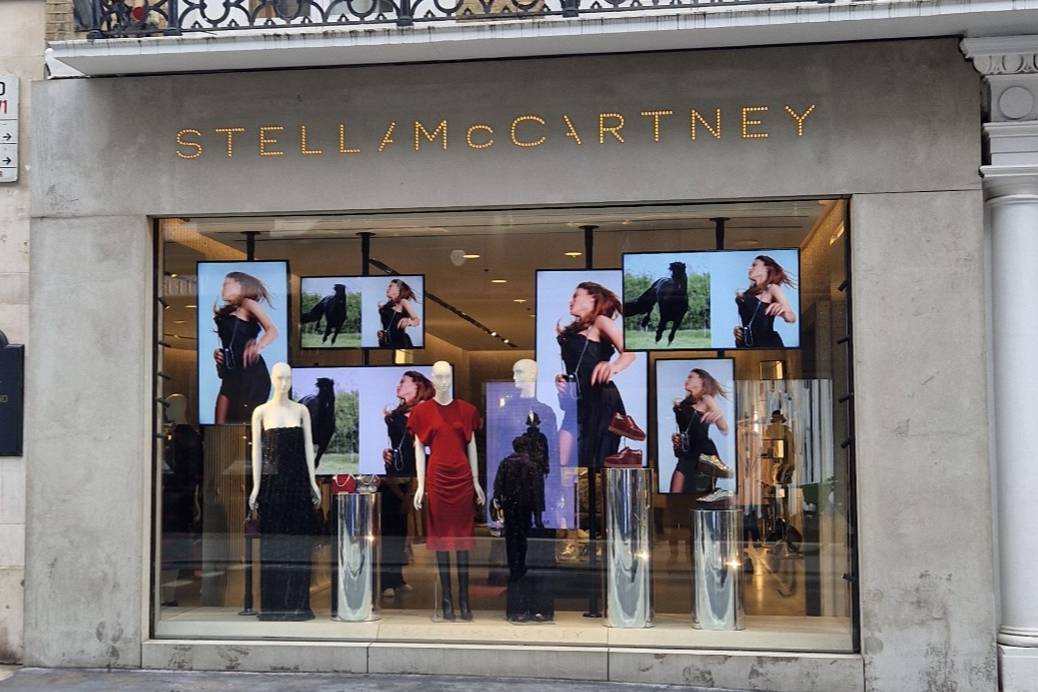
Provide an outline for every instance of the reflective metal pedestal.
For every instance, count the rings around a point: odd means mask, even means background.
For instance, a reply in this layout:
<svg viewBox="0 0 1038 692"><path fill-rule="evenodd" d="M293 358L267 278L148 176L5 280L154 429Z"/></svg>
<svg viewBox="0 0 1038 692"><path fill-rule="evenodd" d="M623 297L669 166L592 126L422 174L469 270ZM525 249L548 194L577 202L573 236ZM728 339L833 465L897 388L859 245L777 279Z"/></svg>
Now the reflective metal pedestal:
<svg viewBox="0 0 1038 692"><path fill-rule="evenodd" d="M337 573L337 610L335 620L352 622L378 620L379 574L379 507L380 495L376 493L349 493L336 495L337 511L337 539L336 543Z"/></svg>
<svg viewBox="0 0 1038 692"><path fill-rule="evenodd" d="M692 575L693 583L692 616L694 628L705 630L743 630L743 613L740 590L741 558L741 509L725 509L721 510L692 510L693 566Z"/></svg>
<svg viewBox="0 0 1038 692"><path fill-rule="evenodd" d="M653 531L652 520L653 471L647 468L605 468L606 494L607 586L607 607L606 624L611 627L624 628L651 628L654 616L651 567Z"/></svg>

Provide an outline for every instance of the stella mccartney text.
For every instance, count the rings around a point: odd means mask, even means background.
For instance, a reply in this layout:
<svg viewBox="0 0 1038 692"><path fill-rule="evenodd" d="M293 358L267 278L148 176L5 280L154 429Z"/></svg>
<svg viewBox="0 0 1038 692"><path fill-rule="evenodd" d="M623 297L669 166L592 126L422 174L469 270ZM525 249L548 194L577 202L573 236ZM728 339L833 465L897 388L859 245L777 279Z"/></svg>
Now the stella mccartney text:
<svg viewBox="0 0 1038 692"><path fill-rule="evenodd" d="M600 145L625 143L633 138L659 144L664 128L683 127L692 143L703 137L721 140L725 118L721 108L710 110L689 110L686 118L668 109L640 111L634 123L621 112L598 113L596 123L579 123L565 113L552 121L536 114L517 115L500 132L488 123L464 123L459 133L444 119L437 121L387 122L380 137L367 143L372 150L382 153L396 146L408 146L419 152L423 147L438 147L447 150L450 143L462 138L467 149L480 150L502 145L520 148L535 148L548 144L554 137L577 146L596 141ZM190 160L202 158L210 145L228 158L234 158L237 149L264 157L280 157L297 144L299 155L311 156L360 154L365 143L352 141L347 123L343 121L329 131L317 131L302 124L292 127L282 124L271 124L254 128L251 133L245 126L213 127L209 140L201 129L193 128L179 129L176 134L176 157ZM817 110L814 104L798 107L786 104L782 108L759 105L741 106L734 116L740 139L761 140L769 138L769 130L788 127L796 137L804 137L807 119Z"/></svg>

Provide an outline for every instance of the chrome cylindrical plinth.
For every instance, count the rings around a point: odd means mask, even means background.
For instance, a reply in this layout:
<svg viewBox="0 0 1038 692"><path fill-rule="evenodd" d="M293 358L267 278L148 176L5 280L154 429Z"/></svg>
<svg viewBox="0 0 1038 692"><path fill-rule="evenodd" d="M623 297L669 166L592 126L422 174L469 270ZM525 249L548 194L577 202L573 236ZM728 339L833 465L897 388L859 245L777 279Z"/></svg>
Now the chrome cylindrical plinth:
<svg viewBox="0 0 1038 692"><path fill-rule="evenodd" d="M607 595L607 609L606 622L608 626L620 628L642 628L651 626L654 617L651 569L652 549L652 507L653 471L647 468L606 468L605 472L606 484Z"/></svg>
<svg viewBox="0 0 1038 692"><path fill-rule="evenodd" d="M693 566L692 574L693 582L692 615L694 628L706 630L743 630L743 614L740 589L741 557L741 509L725 509L720 510L692 510Z"/></svg>
<svg viewBox="0 0 1038 692"><path fill-rule="evenodd" d="M347 493L336 495L337 511L337 540L336 544L337 570L337 609L336 620L354 622L378 619L379 575L379 505L380 497L378 493Z"/></svg>

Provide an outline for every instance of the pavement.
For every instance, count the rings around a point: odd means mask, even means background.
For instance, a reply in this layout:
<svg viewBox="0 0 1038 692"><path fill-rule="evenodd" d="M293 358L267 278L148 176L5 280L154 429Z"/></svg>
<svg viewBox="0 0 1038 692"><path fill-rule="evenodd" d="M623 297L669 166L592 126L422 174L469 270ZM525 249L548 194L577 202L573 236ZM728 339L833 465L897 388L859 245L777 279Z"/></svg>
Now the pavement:
<svg viewBox="0 0 1038 692"><path fill-rule="evenodd" d="M316 692L541 692L548 690L567 692L660 692L667 690L686 690L690 692L707 692L707 688L596 682L582 682L536 679L460 677L409 675L373 675L175 671L82 669L0 668L0 692L23 692L45 690L88 692L190 692L206 691L227 692L282 692L296 690Z"/></svg>

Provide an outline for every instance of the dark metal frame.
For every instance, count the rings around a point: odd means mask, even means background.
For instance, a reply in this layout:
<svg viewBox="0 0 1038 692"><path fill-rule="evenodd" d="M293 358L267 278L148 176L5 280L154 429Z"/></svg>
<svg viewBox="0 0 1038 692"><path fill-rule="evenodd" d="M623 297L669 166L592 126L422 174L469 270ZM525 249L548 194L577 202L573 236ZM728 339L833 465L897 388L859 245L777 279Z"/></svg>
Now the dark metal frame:
<svg viewBox="0 0 1038 692"><path fill-rule="evenodd" d="M333 346L307 347L303 346L302 315L303 281L315 279L333 279L370 281L381 280L388 282L394 279L405 279L413 277L421 278L421 296L426 297L425 284L425 274L396 274L372 275L368 274L356 275L345 274L327 275L314 275L300 276L299 293L297 298L298 310L295 325L299 330L299 337L298 341L300 353L314 351L346 351L350 352L398 350L390 347L372 346ZM422 346L415 346L413 350L421 350L426 348L426 331L427 315L423 306L422 313L422 322L419 328L421 332ZM361 309L362 315L365 307L362 302ZM361 341L363 342L364 335L361 331Z"/></svg>
<svg viewBox="0 0 1038 692"><path fill-rule="evenodd" d="M662 363L683 362L691 364L708 361L713 362L728 361L731 367L733 388L730 394L732 413L732 430L734 434L739 415L736 370L736 358L729 356L722 357L708 356L675 357L667 355L659 355L653 361L650 375L654 386L653 396L650 397L650 418L655 434L656 481L657 487L653 489L653 495L667 495L678 494L663 490L663 481L660 466L661 449L666 450L667 441L660 436L660 415L667 415L667 411L659 411L659 369ZM734 474L733 495L738 493L739 486L738 481L739 475L738 440L733 440L734 452L731 459L731 464Z"/></svg>
<svg viewBox="0 0 1038 692"><path fill-rule="evenodd" d="M77 0L75 10L77 29L87 31L87 39L100 39L257 29L307 28L368 25L394 25L398 27L411 27L416 24L453 21L586 16L623 12L665 11L703 7L726 7L747 5L830 4L835 0L145 0L137 7L130 6L127 0Z"/></svg>
<svg viewBox="0 0 1038 692"><path fill-rule="evenodd" d="M251 263L280 263L284 265L286 274L285 291L286 333L284 337L286 348L286 361L291 360L291 344L289 332L293 323L291 277L291 268L287 259L258 260L251 257L243 260L200 260L195 262L195 276L197 281L199 265L247 265ZM249 425L249 423L234 423L218 424L214 422L205 423L201 422L203 418L201 396L202 385L201 374L203 355L200 350L201 342L201 335L204 329L203 320L203 310L201 300L201 292L196 289L196 351L195 380L198 393L197 409L198 409L199 426L240 425ZM275 363L268 363L268 369L272 367ZM205 316L211 319L211 315Z"/></svg>
<svg viewBox="0 0 1038 692"><path fill-rule="evenodd" d="M685 346L656 345L652 348L635 349L624 346L625 351L650 353L661 352L713 352L722 355L726 351L800 351L803 339L802 328L803 294L797 285L797 305L796 309L797 325L797 346L769 347L747 347L731 346L696 348ZM675 256L693 254L718 254L745 253L757 255L780 251L796 253L796 278L801 274L801 251L799 247L765 247L761 248L698 250L627 252L621 254L621 265L624 278L626 278L627 256L662 255ZM628 316L622 316L622 335L626 337ZM628 298L622 291L621 298L625 302ZM711 339L713 333L711 325Z"/></svg>

